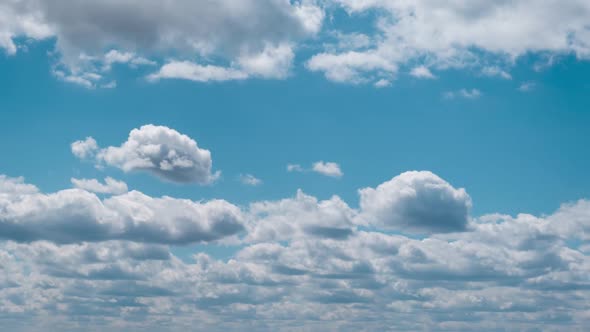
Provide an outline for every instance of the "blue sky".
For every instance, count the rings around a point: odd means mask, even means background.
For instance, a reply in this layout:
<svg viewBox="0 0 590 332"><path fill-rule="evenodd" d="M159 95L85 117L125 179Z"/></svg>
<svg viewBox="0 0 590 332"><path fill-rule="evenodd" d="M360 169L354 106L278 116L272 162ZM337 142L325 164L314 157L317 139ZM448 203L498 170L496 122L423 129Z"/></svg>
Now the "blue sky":
<svg viewBox="0 0 590 332"><path fill-rule="evenodd" d="M254 330L466 330L581 329L588 324L590 254L590 160L588 156L590 116L590 7L584 1L548 2L531 9L527 1L458 2L444 6L425 0L410 4L398 1L246 1L242 4L176 1L165 7L158 1L85 4L28 0L0 3L0 61L0 152L0 257L6 277L0 278L0 319L13 330L33 331L44 325L56 330L174 330L185 325L233 330L248 325ZM258 181L244 183L245 176Z"/></svg>

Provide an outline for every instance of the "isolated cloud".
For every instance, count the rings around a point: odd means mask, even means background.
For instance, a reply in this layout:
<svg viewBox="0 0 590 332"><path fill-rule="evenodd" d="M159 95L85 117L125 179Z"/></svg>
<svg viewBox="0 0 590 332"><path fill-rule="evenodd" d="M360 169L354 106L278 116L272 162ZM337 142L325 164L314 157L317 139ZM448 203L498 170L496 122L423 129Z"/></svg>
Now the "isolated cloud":
<svg viewBox="0 0 590 332"><path fill-rule="evenodd" d="M127 192L128 188L126 183L122 181L118 181L110 177L105 177L104 184L95 179L80 179L72 178L71 181L74 187L91 192L97 193L108 194L122 194Z"/></svg>
<svg viewBox="0 0 590 332"><path fill-rule="evenodd" d="M343 176L343 173L340 168L339 164L332 162L328 162L318 161L313 164L312 169L315 172L324 175L338 178Z"/></svg>
<svg viewBox="0 0 590 332"><path fill-rule="evenodd" d="M418 172L414 171L400 174L389 181L379 185L375 188L366 188L359 190L360 198L361 219L365 222L386 229L392 229L406 232L431 233L461 231L465 230L469 219L469 210L471 206L471 199L464 189L456 189L448 183L434 174L426 171Z"/></svg>
<svg viewBox="0 0 590 332"><path fill-rule="evenodd" d="M262 180L261 180L250 174L243 174L239 176L239 181L243 184L251 186L257 186L262 184Z"/></svg>
<svg viewBox="0 0 590 332"><path fill-rule="evenodd" d="M343 176L344 174L341 169L339 164L332 162L317 161L313 163L309 169L304 168L299 164L287 164L287 172L313 172L327 176L332 177L339 178Z"/></svg>
<svg viewBox="0 0 590 332"><path fill-rule="evenodd" d="M136 191L103 199L85 190L77 189L64 190L48 194L43 194L24 184L21 179L14 179L3 177L0 181L0 238L23 242L46 240L58 243L96 242L116 239L150 243L181 244L214 241L237 233L243 230L241 212L239 208L223 200L214 200L204 203L167 197L153 198Z"/></svg>
<svg viewBox="0 0 590 332"><path fill-rule="evenodd" d="M79 141L72 144L72 152L79 157L85 157L96 150L96 162L119 168L126 172L135 171L147 171L165 180L181 183L189 183L208 184L216 180L221 172L212 173L212 162L210 150L199 148L195 140L172 129L164 126L145 125L137 129L133 129L130 133L127 141L118 147L112 146L98 150L96 143L92 138L88 138L84 141Z"/></svg>
<svg viewBox="0 0 590 332"><path fill-rule="evenodd" d="M455 91L448 91L443 93L443 98L448 99L462 98L467 99L476 99L482 96L482 92L479 90L474 88L472 89L463 89L465 88Z"/></svg>

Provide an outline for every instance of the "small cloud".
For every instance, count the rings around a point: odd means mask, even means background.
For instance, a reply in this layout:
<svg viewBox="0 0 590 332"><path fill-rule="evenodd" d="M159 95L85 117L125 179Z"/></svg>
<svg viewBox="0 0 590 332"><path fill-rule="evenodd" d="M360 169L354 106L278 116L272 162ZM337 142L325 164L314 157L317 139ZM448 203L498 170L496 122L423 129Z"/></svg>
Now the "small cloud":
<svg viewBox="0 0 590 332"><path fill-rule="evenodd" d="M497 66L492 66L490 67L485 67L482 69L482 73L484 76L493 77L499 77L504 79L511 80L512 78L511 74L509 73Z"/></svg>
<svg viewBox="0 0 590 332"><path fill-rule="evenodd" d="M262 184L262 180L261 180L250 174L242 174L239 176L239 180L242 184L252 186L257 186Z"/></svg>
<svg viewBox="0 0 590 332"><path fill-rule="evenodd" d="M382 88L387 87L391 85L391 82L389 80L383 79L381 79L374 83L374 86L378 88Z"/></svg>
<svg viewBox="0 0 590 332"><path fill-rule="evenodd" d="M317 173L328 176L338 178L343 176L343 173L340 168L339 164L332 162L328 162L318 161L313 164L312 170Z"/></svg>
<svg viewBox="0 0 590 332"><path fill-rule="evenodd" d="M476 89L461 89L457 91L448 91L443 93L443 98L446 99L464 98L467 99L476 99L482 96L482 94L480 90Z"/></svg>
<svg viewBox="0 0 590 332"><path fill-rule="evenodd" d="M427 67L422 65L414 68L411 70L410 75L411 75L417 78L426 79L435 79L436 77Z"/></svg>
<svg viewBox="0 0 590 332"><path fill-rule="evenodd" d="M91 137L88 137L84 140L75 141L71 145L71 150L73 154L77 157L81 159L85 159L92 156L98 150L98 146L96 140Z"/></svg>
<svg viewBox="0 0 590 332"><path fill-rule="evenodd" d="M520 84L520 85L518 88L519 91L524 92L529 92L535 89L536 85L536 83L532 81L528 81Z"/></svg>
<svg viewBox="0 0 590 332"><path fill-rule="evenodd" d="M296 164L288 164L287 167L287 171L290 172L302 172L305 170L300 166L302 165Z"/></svg>

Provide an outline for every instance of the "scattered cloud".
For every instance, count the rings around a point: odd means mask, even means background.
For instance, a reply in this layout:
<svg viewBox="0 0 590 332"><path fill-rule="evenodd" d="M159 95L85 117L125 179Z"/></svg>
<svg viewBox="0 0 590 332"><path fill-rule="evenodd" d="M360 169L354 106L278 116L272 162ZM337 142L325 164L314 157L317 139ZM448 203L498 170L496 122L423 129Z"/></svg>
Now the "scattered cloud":
<svg viewBox="0 0 590 332"><path fill-rule="evenodd" d="M509 80L513 79L512 78L512 76L506 71L497 66L493 66L489 67L484 67L482 70L482 74L489 77L497 77Z"/></svg>
<svg viewBox="0 0 590 332"><path fill-rule="evenodd" d="M91 157L98 151L98 147L97 143L93 137L88 137L84 140L75 141L71 145L71 150L73 154L77 157L81 159L85 159Z"/></svg>
<svg viewBox="0 0 590 332"><path fill-rule="evenodd" d="M479 90L474 88L469 90L470 89L463 89L465 88L455 91L448 91L444 93L443 94L443 98L448 99L462 98L467 99L476 99L482 96L482 92Z"/></svg>
<svg viewBox="0 0 590 332"><path fill-rule="evenodd" d="M339 178L343 176L343 172L342 172L339 164L333 162L329 162L319 161L313 164L312 169L315 172L326 176Z"/></svg>
<svg viewBox="0 0 590 332"><path fill-rule="evenodd" d="M410 71L410 75L411 75L417 78L428 79L435 79L436 77L430 70L428 67L422 65L420 66L415 67Z"/></svg>
<svg viewBox="0 0 590 332"><path fill-rule="evenodd" d="M251 186L257 186L262 184L262 180L261 180L250 174L241 174L239 177L239 181L243 184Z"/></svg>
<svg viewBox="0 0 590 332"><path fill-rule="evenodd" d="M528 82L524 82L519 85L518 90L522 92L528 92L533 91L536 87L536 82L532 81L526 81Z"/></svg>

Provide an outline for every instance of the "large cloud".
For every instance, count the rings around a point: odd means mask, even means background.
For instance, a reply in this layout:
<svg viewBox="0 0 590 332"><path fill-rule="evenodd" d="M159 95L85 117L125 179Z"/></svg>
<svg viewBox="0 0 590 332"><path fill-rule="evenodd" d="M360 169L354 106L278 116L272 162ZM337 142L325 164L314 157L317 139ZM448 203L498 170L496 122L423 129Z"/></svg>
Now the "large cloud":
<svg viewBox="0 0 590 332"><path fill-rule="evenodd" d="M367 223L388 229L393 229L402 231L423 233L460 231L465 230L468 222L468 215L471 204L471 199L464 189L455 189L448 183L434 174L426 171L418 172L413 171L401 174L375 188L364 188L359 191L360 195L361 218Z"/></svg>
<svg viewBox="0 0 590 332"><path fill-rule="evenodd" d="M125 172L134 171L146 171L166 180L181 183L189 183L208 184L216 180L221 172L212 173L212 161L210 151L199 147L195 140L170 128L163 126L145 125L137 129L133 129L130 133L128 139L120 147L113 146L98 150L96 143L93 138L88 138L84 141L77 141L72 144L72 152L79 157L86 157L95 152L97 162L120 168ZM86 147L90 145L92 149Z"/></svg>
<svg viewBox="0 0 590 332"><path fill-rule="evenodd" d="M510 1L500 0L486 0L442 2L434 0L404 1L386 0L331 0L333 4L344 7L352 17L372 12L378 17L371 40L360 46L339 43L338 47L329 49L312 57L307 64L310 70L324 72L326 77L334 81L354 83L376 81L393 78L401 67L413 66L417 63L423 68L474 67L487 75L491 72L487 68L499 65L509 67L515 59L528 53L574 54L579 58L590 58L590 31L588 25L590 18L590 3L584 0L562 1L554 0L538 2L527 0ZM494 70L507 78L509 74L501 70Z"/></svg>
<svg viewBox="0 0 590 332"><path fill-rule="evenodd" d="M585 200L563 205L558 211L546 216L493 214L473 219L468 231L433 235L418 239L355 226L357 212L335 196L325 201L302 193L284 200L255 202L248 208L245 239L227 259L218 259L198 251L191 259L181 260L165 244L183 243L181 234L196 238L196 216L212 219L221 211L204 203L168 198L153 198L134 192L101 201L92 194L79 190L69 190L47 195L20 179L3 176L1 183L0 205L2 229L6 226L8 214L20 216L21 226L32 226L49 240L78 237L79 241L0 242L0 321L6 330L48 329L53 330L174 330L195 327L213 331L241 330L245 326L254 331L313 329L347 331L370 330L539 330L582 330L590 323L589 238L590 203ZM390 189L393 183L407 195L423 186L436 195L416 195L416 199L444 198L453 193L464 196L428 171L403 174L371 190ZM100 230L113 225L107 214L125 221L110 229L127 231L128 236L112 237L96 243L90 234L106 234ZM83 212L104 215L96 232L76 232L88 224ZM73 227L61 229L61 237L54 236L68 221ZM214 253L226 249L215 246L209 250ZM153 241L155 237L173 241ZM220 210L235 211L235 206ZM383 197L374 193L376 202ZM186 257L187 247L180 252Z"/></svg>
<svg viewBox="0 0 590 332"><path fill-rule="evenodd" d="M199 66L237 72L241 75L226 75L224 79L240 79L251 75L268 78L282 78L288 73L293 58L292 43L314 35L320 30L324 14L322 10L311 1L265 0L223 1L189 0L164 1L154 0L94 1L90 3L84 1L10 0L0 6L0 46L13 55L17 50L14 39L20 35L36 39L55 37L57 50L61 56L61 64L56 67L55 74L62 79L89 87L99 86L105 80L102 76L110 70L113 63L125 63L135 66L155 63L145 58L152 57L159 59L172 57L186 61L211 62L206 59L219 58L227 68L198 63L190 63L192 70L187 67L189 63L179 73L179 62L175 61L165 65L152 79L173 77L195 79L195 70ZM219 76L200 76L198 81L219 80Z"/></svg>
<svg viewBox="0 0 590 332"><path fill-rule="evenodd" d="M154 198L135 191L101 200L94 194L84 190L76 189L64 190L49 194L40 193L36 188L25 185L22 180L3 177L0 181L0 237L21 242L47 240L59 243L73 243L87 241L95 242L116 239L153 243L183 244L213 241L236 234L243 230L241 212L239 208L223 200L214 200L204 203L166 197Z"/></svg>

